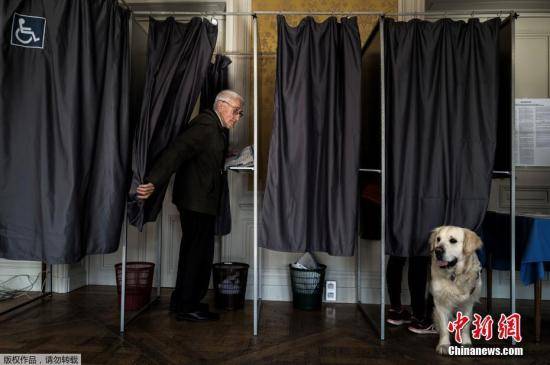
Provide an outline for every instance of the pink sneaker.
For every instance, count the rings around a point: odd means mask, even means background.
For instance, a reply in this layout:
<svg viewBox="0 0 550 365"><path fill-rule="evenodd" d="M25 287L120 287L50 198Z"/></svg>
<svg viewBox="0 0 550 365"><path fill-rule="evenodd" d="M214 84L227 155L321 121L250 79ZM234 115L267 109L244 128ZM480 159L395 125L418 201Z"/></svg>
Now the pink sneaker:
<svg viewBox="0 0 550 365"><path fill-rule="evenodd" d="M420 321L415 318L413 318L412 322L408 327L409 330L414 333L423 335L426 334L436 334L438 333L432 321Z"/></svg>
<svg viewBox="0 0 550 365"><path fill-rule="evenodd" d="M411 315L407 310L402 308L400 311L398 311L394 309L389 309L386 320L386 322L395 326L399 326L405 324L411 323Z"/></svg>

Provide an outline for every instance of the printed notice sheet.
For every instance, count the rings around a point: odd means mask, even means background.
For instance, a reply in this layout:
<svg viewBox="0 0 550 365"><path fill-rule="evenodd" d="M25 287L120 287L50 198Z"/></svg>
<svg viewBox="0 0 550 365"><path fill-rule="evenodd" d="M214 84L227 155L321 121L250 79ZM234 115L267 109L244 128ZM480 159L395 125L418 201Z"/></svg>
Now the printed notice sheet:
<svg viewBox="0 0 550 365"><path fill-rule="evenodd" d="M515 122L516 130L515 151L515 160L517 165L530 166L550 166L550 99L516 99L515 111L516 115Z"/></svg>

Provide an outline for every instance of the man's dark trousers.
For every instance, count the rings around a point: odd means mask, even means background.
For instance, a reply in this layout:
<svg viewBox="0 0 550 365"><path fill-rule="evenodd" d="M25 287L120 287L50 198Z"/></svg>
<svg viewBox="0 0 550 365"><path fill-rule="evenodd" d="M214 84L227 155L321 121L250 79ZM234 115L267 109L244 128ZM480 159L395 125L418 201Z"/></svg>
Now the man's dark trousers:
<svg viewBox="0 0 550 365"><path fill-rule="evenodd" d="M215 216L203 213L196 212L178 207L182 231L182 236L180 249L176 287L172 294L170 307L172 311L187 313L199 310L199 304L206 294L209 285L214 254L214 238Z"/></svg>

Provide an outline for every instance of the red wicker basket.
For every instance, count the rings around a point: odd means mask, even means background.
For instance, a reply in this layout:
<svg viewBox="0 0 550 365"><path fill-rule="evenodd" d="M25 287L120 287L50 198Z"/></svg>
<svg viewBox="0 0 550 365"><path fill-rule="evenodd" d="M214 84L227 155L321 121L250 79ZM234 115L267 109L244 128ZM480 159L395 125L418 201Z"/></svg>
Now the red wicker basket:
<svg viewBox="0 0 550 365"><path fill-rule="evenodd" d="M126 267L126 289L125 310L132 311L140 309L150 301L155 264L150 262L127 262ZM122 281L122 263L115 264L118 297L118 301L120 306Z"/></svg>

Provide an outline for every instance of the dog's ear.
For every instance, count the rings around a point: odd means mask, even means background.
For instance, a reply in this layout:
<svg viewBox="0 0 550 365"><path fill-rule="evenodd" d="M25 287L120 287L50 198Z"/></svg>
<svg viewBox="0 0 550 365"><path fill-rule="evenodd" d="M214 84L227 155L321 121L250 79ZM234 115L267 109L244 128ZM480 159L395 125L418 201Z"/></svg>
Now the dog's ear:
<svg viewBox="0 0 550 365"><path fill-rule="evenodd" d="M474 252L482 247L482 242L479 236L474 232L468 229L464 229L464 237L463 250L465 255L469 255L474 253Z"/></svg>
<svg viewBox="0 0 550 365"><path fill-rule="evenodd" d="M431 231L431 234L429 240L429 244L430 252L432 252L434 251L437 239L437 237L441 229L441 227L437 227Z"/></svg>

